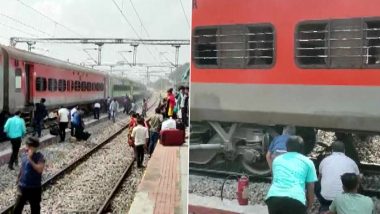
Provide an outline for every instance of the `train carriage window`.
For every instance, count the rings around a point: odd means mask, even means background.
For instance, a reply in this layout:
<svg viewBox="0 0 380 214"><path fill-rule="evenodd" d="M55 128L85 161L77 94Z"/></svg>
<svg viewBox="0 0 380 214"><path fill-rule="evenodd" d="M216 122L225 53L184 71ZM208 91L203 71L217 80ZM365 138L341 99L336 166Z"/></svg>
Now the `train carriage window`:
<svg viewBox="0 0 380 214"><path fill-rule="evenodd" d="M86 91L87 84L85 84L87 83L83 81L82 80L81 84L80 88L81 86L81 91Z"/></svg>
<svg viewBox="0 0 380 214"><path fill-rule="evenodd" d="M364 18L356 18L352 19L344 19L303 22L299 24L296 30L296 61L299 66L305 68L317 68L321 67L328 68L363 68L380 67L380 18L362 19Z"/></svg>
<svg viewBox="0 0 380 214"><path fill-rule="evenodd" d="M75 89L75 85L74 81L71 81L71 91L77 90Z"/></svg>
<svg viewBox="0 0 380 214"><path fill-rule="evenodd" d="M195 61L197 65L217 65L217 28L209 28L207 29L201 29L195 30L193 37L194 45L195 49L193 51Z"/></svg>
<svg viewBox="0 0 380 214"><path fill-rule="evenodd" d="M15 92L21 92L22 82L22 70L19 68L18 67L15 71Z"/></svg>
<svg viewBox="0 0 380 214"><path fill-rule="evenodd" d="M205 28L195 29L193 37L193 58L197 66L204 67L235 68L268 68L274 64L274 30L272 25L268 24L259 24L255 25L227 25Z"/></svg>
<svg viewBox="0 0 380 214"><path fill-rule="evenodd" d="M67 85L67 91L70 91L71 89L70 84L70 80L68 80L66 81Z"/></svg>
<svg viewBox="0 0 380 214"><path fill-rule="evenodd" d="M47 82L46 78L41 77L37 77L36 80L36 91L46 91L47 87Z"/></svg>
<svg viewBox="0 0 380 214"><path fill-rule="evenodd" d="M57 81L56 79L49 78L48 81L48 90L51 91L57 91L57 84L58 86Z"/></svg>
<svg viewBox="0 0 380 214"><path fill-rule="evenodd" d="M92 89L92 91L96 91L95 83L91 83Z"/></svg>
<svg viewBox="0 0 380 214"><path fill-rule="evenodd" d="M60 79L59 81L58 79L58 91L62 92L66 91L66 80L64 80Z"/></svg>
<svg viewBox="0 0 380 214"><path fill-rule="evenodd" d="M87 82L87 91L91 91L91 82Z"/></svg>
<svg viewBox="0 0 380 214"><path fill-rule="evenodd" d="M75 81L75 91L80 91L81 89L81 82L79 81Z"/></svg>
<svg viewBox="0 0 380 214"><path fill-rule="evenodd" d="M100 91L103 91L104 89L104 84L102 83L100 83Z"/></svg>

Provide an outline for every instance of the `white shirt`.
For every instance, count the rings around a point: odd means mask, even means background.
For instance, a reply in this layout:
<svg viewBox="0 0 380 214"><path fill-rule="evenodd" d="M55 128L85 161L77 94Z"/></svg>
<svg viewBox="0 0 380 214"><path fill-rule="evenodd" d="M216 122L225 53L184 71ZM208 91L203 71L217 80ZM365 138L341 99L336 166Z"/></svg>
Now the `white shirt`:
<svg viewBox="0 0 380 214"><path fill-rule="evenodd" d="M176 121L174 119L170 118L169 119L163 122L162 125L161 130L176 129Z"/></svg>
<svg viewBox="0 0 380 214"><path fill-rule="evenodd" d="M149 138L149 133L147 128L139 124L140 125L135 126L132 131L131 137L135 138L134 139L134 142L135 146L140 146L145 144L147 139Z"/></svg>
<svg viewBox="0 0 380 214"><path fill-rule="evenodd" d="M77 112L77 109L74 107L75 108L71 109L70 114L71 118L73 118L75 112Z"/></svg>
<svg viewBox="0 0 380 214"><path fill-rule="evenodd" d="M184 108L185 106L185 100L187 96L186 94L182 94L181 92L180 96L181 96L180 108Z"/></svg>
<svg viewBox="0 0 380 214"><path fill-rule="evenodd" d="M59 122L69 122L69 115L70 113L68 109L66 108L62 108L58 110Z"/></svg>
<svg viewBox="0 0 380 214"><path fill-rule="evenodd" d="M100 108L101 107L100 102L99 104L98 102L94 104L95 109L96 108Z"/></svg>
<svg viewBox="0 0 380 214"><path fill-rule="evenodd" d="M348 157L344 153L338 152L333 152L331 155L322 160L319 167L319 172L322 176L321 183L321 195L327 200L334 200L337 195L343 192L343 189L341 180L341 176L345 173L354 173L359 175L359 171L358 167L354 161Z"/></svg>

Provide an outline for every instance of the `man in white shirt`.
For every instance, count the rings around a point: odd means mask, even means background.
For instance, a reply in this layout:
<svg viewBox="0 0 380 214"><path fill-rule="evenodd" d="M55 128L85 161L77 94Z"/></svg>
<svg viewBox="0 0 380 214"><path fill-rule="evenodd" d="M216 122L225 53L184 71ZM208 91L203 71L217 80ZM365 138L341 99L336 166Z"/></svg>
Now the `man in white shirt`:
<svg viewBox="0 0 380 214"><path fill-rule="evenodd" d="M317 198L319 199L321 206L319 211L327 211L329 206L336 197L343 192L343 187L341 179L341 176L346 173L354 173L359 175L359 170L357 165L352 159L348 157L344 154L345 150L344 142L337 141L332 144L332 154L327 157L323 159L319 166L319 176L321 183L321 191L316 191Z"/></svg>
<svg viewBox="0 0 380 214"><path fill-rule="evenodd" d="M169 119L165 120L162 124L161 130L176 129L176 120L174 120L171 116Z"/></svg>
<svg viewBox="0 0 380 214"><path fill-rule="evenodd" d="M149 136L149 132L147 128L143 126L145 125L145 123L144 118L138 118L137 123L139 124L133 128L131 136L134 142L136 155L135 153L135 155L138 169L143 167L144 153L144 146L148 144Z"/></svg>
<svg viewBox="0 0 380 214"><path fill-rule="evenodd" d="M99 120L99 115L101 106L99 102L95 102L94 107L94 119L95 119Z"/></svg>
<svg viewBox="0 0 380 214"><path fill-rule="evenodd" d="M68 126L70 115L70 113L68 109L62 106L61 106L59 110L58 111L58 116L59 128L60 142L64 142L65 140L65 131Z"/></svg>
<svg viewBox="0 0 380 214"><path fill-rule="evenodd" d="M75 127L74 129L75 125L71 122L74 120L72 120L74 116L74 115L77 111L78 107L79 109L78 105L76 106L75 107L71 109L70 113L71 127L71 136L74 137L75 135Z"/></svg>

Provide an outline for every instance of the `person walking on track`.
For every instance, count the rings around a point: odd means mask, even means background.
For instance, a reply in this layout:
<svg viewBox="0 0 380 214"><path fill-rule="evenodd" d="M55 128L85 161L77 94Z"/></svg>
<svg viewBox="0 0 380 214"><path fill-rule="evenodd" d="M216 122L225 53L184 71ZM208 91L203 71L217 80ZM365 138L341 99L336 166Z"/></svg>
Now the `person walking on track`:
<svg viewBox="0 0 380 214"><path fill-rule="evenodd" d="M40 103L37 103L35 106L34 117L33 121L34 125L33 137L37 133L39 138L41 137L41 133L44 119L47 115L47 112L45 104L44 104L46 100L45 98L41 98Z"/></svg>
<svg viewBox="0 0 380 214"><path fill-rule="evenodd" d="M94 119L100 120L99 119L99 117L101 106L100 102L96 101L98 102L95 102L94 107Z"/></svg>
<svg viewBox="0 0 380 214"><path fill-rule="evenodd" d="M18 188L16 201L13 212L15 214L21 214L26 203L29 202L32 214L40 214L40 206L42 191L41 187L42 173L45 167L45 160L43 154L37 151L40 143L38 138L30 137L26 141L26 146L27 150L22 156L22 162L19 174L17 180L17 184Z"/></svg>
<svg viewBox="0 0 380 214"><path fill-rule="evenodd" d="M116 115L118 108L118 103L116 99L113 99L113 100L110 105L109 112L110 110L111 117L113 121L114 123L116 119Z"/></svg>
<svg viewBox="0 0 380 214"><path fill-rule="evenodd" d="M75 135L75 125L73 123L74 114L78 111L79 106L78 105L76 106L72 109L71 109L70 113L70 117L71 125L70 123L71 127L71 136L74 137Z"/></svg>
<svg viewBox="0 0 380 214"><path fill-rule="evenodd" d="M65 141L66 129L68 126L69 121L69 117L70 113L68 109L62 106L61 106L59 110L58 111L58 116L59 128L60 142L64 142Z"/></svg>
<svg viewBox="0 0 380 214"><path fill-rule="evenodd" d="M143 167L144 153L144 147L148 144L149 136L148 128L144 127L145 123L144 118L140 117L139 117L137 121L138 125L137 126L133 128L131 136L133 140L136 150L135 148L135 152L138 153L135 155L138 169Z"/></svg>
<svg viewBox="0 0 380 214"><path fill-rule="evenodd" d="M5 124L4 127L4 132L8 135L6 136L10 139L12 146L12 152L8 165L9 170L14 170L13 165L18 165L18 154L21 144L22 138L26 133L25 121L21 118L20 117L21 112L20 111L16 111L14 116L8 119Z"/></svg>

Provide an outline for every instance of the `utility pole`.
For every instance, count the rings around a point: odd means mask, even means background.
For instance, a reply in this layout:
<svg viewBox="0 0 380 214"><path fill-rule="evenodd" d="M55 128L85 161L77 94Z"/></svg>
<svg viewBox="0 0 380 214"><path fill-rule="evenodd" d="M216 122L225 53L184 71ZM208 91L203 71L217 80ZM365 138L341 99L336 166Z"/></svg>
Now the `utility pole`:
<svg viewBox="0 0 380 214"><path fill-rule="evenodd" d="M96 43L94 44L98 46L98 60L97 64L100 65L101 65L101 58L102 46L105 44L103 43Z"/></svg>
<svg viewBox="0 0 380 214"><path fill-rule="evenodd" d="M179 51L180 45L178 44L172 46L176 48L175 53L175 67L178 67L179 53Z"/></svg>
<svg viewBox="0 0 380 214"><path fill-rule="evenodd" d="M137 43L132 43L131 45L133 48L133 65L136 66L137 52L137 48L139 44Z"/></svg>

